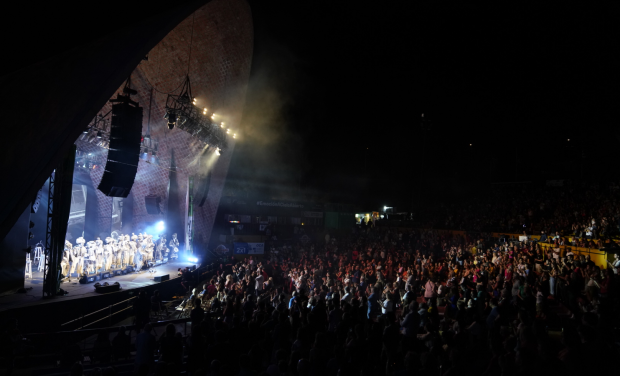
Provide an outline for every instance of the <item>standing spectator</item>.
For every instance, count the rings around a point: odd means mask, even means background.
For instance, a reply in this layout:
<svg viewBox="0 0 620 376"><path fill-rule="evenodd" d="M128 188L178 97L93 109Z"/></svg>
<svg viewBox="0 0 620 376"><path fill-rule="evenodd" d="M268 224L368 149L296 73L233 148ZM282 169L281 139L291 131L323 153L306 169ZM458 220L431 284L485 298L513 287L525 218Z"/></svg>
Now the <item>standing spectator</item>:
<svg viewBox="0 0 620 376"><path fill-rule="evenodd" d="M154 364L154 354L156 347L156 341L155 337L151 332L152 328L150 324L147 323L144 327L144 330L136 336L136 355L135 360L136 370L140 369L142 365L143 366L152 369Z"/></svg>
<svg viewBox="0 0 620 376"><path fill-rule="evenodd" d="M178 367L182 364L183 354L183 345L180 333L176 333L176 330L174 324L168 324L166 327L165 332L159 340L160 357L159 361L170 365L171 364Z"/></svg>
<svg viewBox="0 0 620 376"><path fill-rule="evenodd" d="M124 359L130 357L131 345L131 338L127 335L125 326L121 326L118 331L118 334L113 338L112 342L112 346L113 354L115 359Z"/></svg>

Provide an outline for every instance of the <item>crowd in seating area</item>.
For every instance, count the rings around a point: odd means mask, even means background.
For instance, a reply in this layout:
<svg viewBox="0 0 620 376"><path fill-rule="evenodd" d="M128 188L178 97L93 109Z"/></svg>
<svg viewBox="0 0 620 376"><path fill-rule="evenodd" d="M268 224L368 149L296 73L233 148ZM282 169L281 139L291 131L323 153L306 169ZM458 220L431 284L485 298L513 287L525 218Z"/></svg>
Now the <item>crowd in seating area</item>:
<svg viewBox="0 0 620 376"><path fill-rule="evenodd" d="M431 223L435 228L456 229L472 231L490 231L520 233L525 229L529 232L552 234L558 233L562 236L574 235L582 240L598 239L620 234L620 192L615 185L599 185L551 187L545 186L519 185L521 186L499 186L479 194L470 195L453 203L445 203L443 208L434 208L425 214L424 218L431 218Z"/></svg>
<svg viewBox="0 0 620 376"><path fill-rule="evenodd" d="M618 351L618 333L612 329L618 325L618 257L607 266L597 265L585 257L543 251L536 241L513 242L457 236L437 231L400 231L383 227L363 226L352 233L325 236L321 241L275 246L266 255L254 255L222 265L205 284L187 286L191 294L184 304L191 320L191 334L184 338L171 323L159 338L152 335L147 320L138 320L142 329L136 340L135 371L138 375L156 374L293 376L402 375L532 375L558 373L568 375L594 374L613 368ZM142 298L145 304L159 304L157 300Z"/></svg>

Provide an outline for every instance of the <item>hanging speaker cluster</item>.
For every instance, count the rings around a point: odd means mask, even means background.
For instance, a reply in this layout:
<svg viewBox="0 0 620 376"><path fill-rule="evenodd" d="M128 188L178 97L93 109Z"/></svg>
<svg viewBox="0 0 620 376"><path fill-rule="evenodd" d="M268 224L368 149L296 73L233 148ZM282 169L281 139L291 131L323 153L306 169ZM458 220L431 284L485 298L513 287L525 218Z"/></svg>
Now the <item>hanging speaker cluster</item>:
<svg viewBox="0 0 620 376"><path fill-rule="evenodd" d="M128 197L134 182L139 162L142 133L142 122L143 110L136 101L131 100L130 96L138 93L134 90L129 88L129 79L123 91L125 95L117 94L117 98L109 101L113 103L108 156L104 172L98 189L107 196L114 197Z"/></svg>

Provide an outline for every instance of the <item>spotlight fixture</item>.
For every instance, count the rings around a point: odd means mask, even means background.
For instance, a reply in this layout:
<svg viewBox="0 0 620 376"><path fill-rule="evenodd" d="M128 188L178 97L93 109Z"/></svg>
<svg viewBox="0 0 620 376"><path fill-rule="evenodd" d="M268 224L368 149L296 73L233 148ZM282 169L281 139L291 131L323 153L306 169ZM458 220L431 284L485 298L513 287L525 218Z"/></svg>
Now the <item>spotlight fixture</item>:
<svg viewBox="0 0 620 376"><path fill-rule="evenodd" d="M223 122L220 123L221 128L224 128L225 127L225 123Z"/></svg>
<svg viewBox="0 0 620 376"><path fill-rule="evenodd" d="M111 110L105 114L97 114L91 123L85 131L84 130L79 139L89 143L93 143L98 146L106 147L109 145L110 129L110 118Z"/></svg>
<svg viewBox="0 0 620 376"><path fill-rule="evenodd" d="M165 117L168 121L168 126L171 131L175 126L177 121L177 116L175 112L167 112L165 116Z"/></svg>
<svg viewBox="0 0 620 376"><path fill-rule="evenodd" d="M226 134L230 134L230 129L227 129Z"/></svg>
<svg viewBox="0 0 620 376"><path fill-rule="evenodd" d="M186 80L180 91L181 94L169 94L166 101L166 116L169 128L178 127L205 144L209 144L216 147L222 148L226 148L226 135L218 125L211 120L215 119L216 114L208 115L208 110L206 107L200 108L196 106L197 100L191 95L191 86L189 76L186 76Z"/></svg>
<svg viewBox="0 0 620 376"><path fill-rule="evenodd" d="M236 138L236 134L237 133L233 134L233 138Z"/></svg>

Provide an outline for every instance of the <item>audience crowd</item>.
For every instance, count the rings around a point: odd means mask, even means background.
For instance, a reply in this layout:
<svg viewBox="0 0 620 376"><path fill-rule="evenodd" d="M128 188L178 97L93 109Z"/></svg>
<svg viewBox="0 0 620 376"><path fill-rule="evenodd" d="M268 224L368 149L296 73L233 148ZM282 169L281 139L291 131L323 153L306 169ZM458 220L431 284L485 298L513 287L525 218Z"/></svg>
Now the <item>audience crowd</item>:
<svg viewBox="0 0 620 376"><path fill-rule="evenodd" d="M535 241L496 242L435 231L401 231L378 227L364 226L352 234L338 235L337 239L327 234L320 242L276 246L266 255L250 256L221 268L207 284L193 289L187 304L191 306L192 334L184 339L170 326L160 339L150 338L146 328L137 347L148 342L148 351L158 351L160 361L155 368L151 363L138 364L139 374L179 372L185 353L187 370L191 375L451 375L455 374L508 375L561 373L578 374L605 370L618 354L616 333L611 329L617 325L618 299L618 258L606 266L596 265L586 256L546 251Z"/></svg>
<svg viewBox="0 0 620 376"><path fill-rule="evenodd" d="M196 282L181 270L183 287L190 296L177 308L187 313L191 322L191 334L184 336L170 323L160 337L153 334L148 314L165 310L158 294L150 298L141 293L136 302L135 374L140 375L170 375L185 372L189 375L235 376L459 375L571 375L596 374L615 369L618 354L619 278L620 259L616 253L606 264L595 264L589 256L560 247L566 245L613 249L620 224L620 201L615 193L598 187L578 188L548 187L541 189L506 189L454 205L446 204L427 227L466 230L463 236L440 230L409 230L364 224L350 231L287 242L272 242L267 253L235 260L222 248L216 253L230 259L222 263L205 284ZM130 343L123 327L111 343L107 332L100 335L94 354L103 362L129 356ZM520 239L492 238L490 231L524 234ZM81 374L81 365L75 365L73 375ZM529 234L541 234L540 239L532 240Z"/></svg>
<svg viewBox="0 0 620 376"><path fill-rule="evenodd" d="M424 218L429 218L435 228L457 229L475 231L489 231L521 233L523 229L550 234L558 233L563 236L573 235L582 239L597 239L620 233L620 192L615 185L605 186L599 185L556 187L534 187L528 186L498 186L488 192L468 196L453 203L445 203L442 209L433 208L424 214Z"/></svg>

